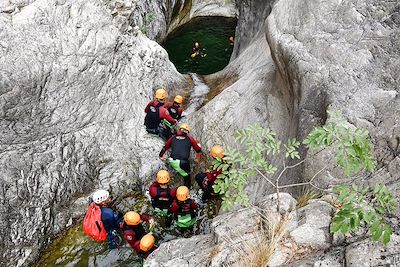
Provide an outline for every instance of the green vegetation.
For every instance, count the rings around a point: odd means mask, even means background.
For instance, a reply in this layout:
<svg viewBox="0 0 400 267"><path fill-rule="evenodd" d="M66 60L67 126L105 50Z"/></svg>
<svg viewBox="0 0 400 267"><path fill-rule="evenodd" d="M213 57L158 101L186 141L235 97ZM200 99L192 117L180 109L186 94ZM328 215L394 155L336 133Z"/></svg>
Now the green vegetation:
<svg viewBox="0 0 400 267"><path fill-rule="evenodd" d="M146 14L143 24L139 27L140 31L144 34L147 34L148 28L152 22L156 19L156 13L153 11Z"/></svg>
<svg viewBox="0 0 400 267"><path fill-rule="evenodd" d="M314 178L323 171L327 166L318 171L309 181L301 183L282 185L280 180L285 172L302 164L304 160L300 160L300 154L298 150L301 142L293 138L284 143L276 138L276 134L272 130L254 125L238 131L234 135L235 140L241 145L240 149L226 149L224 160L216 159L213 163L213 169L223 170L213 187L215 192L222 196L222 208L227 211L237 205L248 205L249 201L247 194L244 190L249 178L258 174L262 177L275 189L278 196L277 210L280 211L279 191L288 187L308 186L319 190L323 190L313 183ZM346 234L363 226L368 227L374 241L381 240L385 244L389 243L392 232L390 225L385 222L385 216L393 213L396 208L396 203L392 195L385 186L379 184L372 188L360 188L343 184L335 187L333 192L339 195L337 199L340 208L332 220L331 232L339 232ZM309 149L314 150L332 149L337 165L343 169L346 176L358 173L362 170L374 171L376 165L372 155L372 145L367 131L363 129L357 129L336 113L329 113L329 117L325 125L314 129L302 143ZM284 160L282 166L275 166L271 161L271 157L299 160L295 165L286 166Z"/></svg>

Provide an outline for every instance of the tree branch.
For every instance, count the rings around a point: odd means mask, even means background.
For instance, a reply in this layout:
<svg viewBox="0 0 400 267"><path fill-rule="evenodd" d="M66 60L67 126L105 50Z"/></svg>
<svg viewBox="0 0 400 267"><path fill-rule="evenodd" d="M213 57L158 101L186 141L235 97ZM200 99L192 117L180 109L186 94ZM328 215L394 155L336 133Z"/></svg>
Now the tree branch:
<svg viewBox="0 0 400 267"><path fill-rule="evenodd" d="M269 179L257 168L254 169L267 181L275 188L276 187L274 183Z"/></svg>

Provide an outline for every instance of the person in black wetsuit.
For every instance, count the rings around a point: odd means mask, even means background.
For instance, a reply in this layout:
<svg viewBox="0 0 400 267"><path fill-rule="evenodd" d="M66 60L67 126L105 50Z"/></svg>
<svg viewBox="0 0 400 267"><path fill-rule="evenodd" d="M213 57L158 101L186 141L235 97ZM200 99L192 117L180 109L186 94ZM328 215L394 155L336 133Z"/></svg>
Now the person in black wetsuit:
<svg viewBox="0 0 400 267"><path fill-rule="evenodd" d="M160 112L160 108L164 105L164 101L167 97L168 96L166 90L161 88L162 89L157 89L155 95L155 100L150 101L146 107L145 110L146 115L145 118L144 124L146 127L146 131L152 134L159 134L159 126L161 121Z"/></svg>

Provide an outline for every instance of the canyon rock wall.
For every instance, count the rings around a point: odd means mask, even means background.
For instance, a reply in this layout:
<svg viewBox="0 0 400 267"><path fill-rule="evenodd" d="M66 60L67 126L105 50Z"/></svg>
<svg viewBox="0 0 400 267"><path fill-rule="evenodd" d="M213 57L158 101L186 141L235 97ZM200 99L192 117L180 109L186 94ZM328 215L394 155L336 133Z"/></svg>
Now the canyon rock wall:
<svg viewBox="0 0 400 267"><path fill-rule="evenodd" d="M135 29L123 29L112 16L109 9L101 2L92 0L78 1L61 0L57 1L38 0L28 1L18 7L3 8L0 14L0 106L0 200L1 222L0 265L5 266L11 261L16 266L26 265L37 257L39 252L48 242L50 237L72 223L72 219L81 217L87 203L86 196L98 188L105 188L116 194L121 195L134 188L138 180L153 174L160 164L156 159L162 143L158 138L149 136L143 128L144 107L152 97L153 90L159 86L170 88L178 86L184 87L186 81L169 61L167 52Z"/></svg>

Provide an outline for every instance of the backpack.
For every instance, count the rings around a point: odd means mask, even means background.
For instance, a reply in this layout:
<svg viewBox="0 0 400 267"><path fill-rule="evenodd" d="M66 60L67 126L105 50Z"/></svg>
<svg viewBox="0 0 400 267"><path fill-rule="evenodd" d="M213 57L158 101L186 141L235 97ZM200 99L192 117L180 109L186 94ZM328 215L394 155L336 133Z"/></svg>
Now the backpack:
<svg viewBox="0 0 400 267"><path fill-rule="evenodd" d="M101 219L101 211L100 207L93 202L89 205L89 206L84 219L83 224L83 229L84 233L94 240L97 241L102 241L106 240L107 236L107 233L104 227L103 223Z"/></svg>

